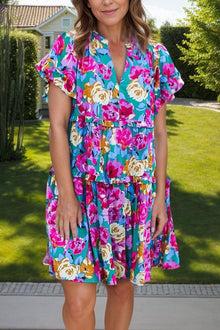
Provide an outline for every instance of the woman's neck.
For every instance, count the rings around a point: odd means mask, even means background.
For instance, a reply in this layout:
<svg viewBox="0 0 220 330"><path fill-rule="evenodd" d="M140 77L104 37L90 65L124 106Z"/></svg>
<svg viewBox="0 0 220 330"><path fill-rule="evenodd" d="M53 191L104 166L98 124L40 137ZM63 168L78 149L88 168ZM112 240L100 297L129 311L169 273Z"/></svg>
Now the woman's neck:
<svg viewBox="0 0 220 330"><path fill-rule="evenodd" d="M121 23L113 26L107 26L100 23L97 24L97 32L99 33L106 39L110 42L114 44L118 44L122 42L128 42L130 37L128 29L124 26L123 22L121 22Z"/></svg>

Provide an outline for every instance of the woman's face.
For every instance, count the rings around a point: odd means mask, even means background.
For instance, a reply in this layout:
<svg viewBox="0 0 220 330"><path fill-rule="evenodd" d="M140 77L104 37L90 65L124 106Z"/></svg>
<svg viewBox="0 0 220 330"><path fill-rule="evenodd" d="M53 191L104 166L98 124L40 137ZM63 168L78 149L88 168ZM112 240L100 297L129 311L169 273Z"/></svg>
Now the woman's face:
<svg viewBox="0 0 220 330"><path fill-rule="evenodd" d="M102 24L107 26L111 26L119 24L122 22L128 11L129 7L129 0L115 0L117 1L111 0L88 0L88 6L91 10L93 14L96 18L98 22Z"/></svg>

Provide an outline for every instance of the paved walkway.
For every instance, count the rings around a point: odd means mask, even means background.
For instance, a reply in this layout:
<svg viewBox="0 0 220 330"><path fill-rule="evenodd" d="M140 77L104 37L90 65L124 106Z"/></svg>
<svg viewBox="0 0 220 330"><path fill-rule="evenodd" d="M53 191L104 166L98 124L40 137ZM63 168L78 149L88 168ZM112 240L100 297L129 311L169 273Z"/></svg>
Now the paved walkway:
<svg viewBox="0 0 220 330"><path fill-rule="evenodd" d="M198 99L182 98L177 98L177 97L169 104L176 105L181 105L185 106L201 108L210 110L218 112L220 112L220 103L216 101L207 101Z"/></svg>
<svg viewBox="0 0 220 330"><path fill-rule="evenodd" d="M135 286L135 305L133 317L130 330L215 330L219 329L220 319L220 285L196 285L192 284L188 285L176 284L147 284L142 287ZM23 329L34 330L41 329L50 330L64 329L61 314L61 310L64 299L61 283L16 283L4 282L0 284L0 329ZM104 329L104 312L106 300L106 288L102 285L97 285L96 320L96 329Z"/></svg>

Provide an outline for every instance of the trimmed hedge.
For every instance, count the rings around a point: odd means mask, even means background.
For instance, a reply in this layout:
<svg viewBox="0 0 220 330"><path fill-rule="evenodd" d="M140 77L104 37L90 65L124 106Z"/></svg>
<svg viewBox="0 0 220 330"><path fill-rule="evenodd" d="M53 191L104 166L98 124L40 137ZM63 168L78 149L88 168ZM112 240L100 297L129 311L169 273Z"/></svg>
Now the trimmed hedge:
<svg viewBox="0 0 220 330"><path fill-rule="evenodd" d="M24 44L24 63L25 85L25 89L24 96L25 94L24 105L24 119L36 119L37 95L37 74L34 65L37 61L37 39L35 35L31 33L23 31L14 30L10 35L11 47L10 59L11 59L11 68L10 76L14 75L16 71L16 62L15 57L17 44L16 40L21 39Z"/></svg>
<svg viewBox="0 0 220 330"><path fill-rule="evenodd" d="M160 30L161 43L165 45L174 61L176 66L180 72L183 79L185 83L184 87L177 93L177 97L192 98L212 100L217 98L217 94L210 90L206 89L197 82L195 82L189 77L194 74L195 66L187 64L179 58L183 55L177 45L182 45L182 40L186 39L185 34L189 32L189 27L180 26L176 27L170 26L162 26Z"/></svg>

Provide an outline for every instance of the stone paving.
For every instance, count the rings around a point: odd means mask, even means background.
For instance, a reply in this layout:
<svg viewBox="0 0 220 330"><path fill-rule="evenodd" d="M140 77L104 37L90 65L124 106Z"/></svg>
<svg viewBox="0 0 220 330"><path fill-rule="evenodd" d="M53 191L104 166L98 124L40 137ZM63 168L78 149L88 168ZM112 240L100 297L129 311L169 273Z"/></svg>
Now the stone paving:
<svg viewBox="0 0 220 330"><path fill-rule="evenodd" d="M135 296L138 297L154 296L156 297L160 296L175 297L213 297L220 298L220 284L206 284L202 285L198 284L146 284L142 286L135 286ZM12 282L0 282L0 296L63 296L63 291L61 283L46 283ZM104 284L97 284L97 297L106 297L106 290Z"/></svg>
<svg viewBox="0 0 220 330"><path fill-rule="evenodd" d="M220 112L220 103L216 101L210 101L197 99L185 98L179 98L177 97L169 104L174 105L180 105L184 106L193 107L204 109L212 110L213 111Z"/></svg>

